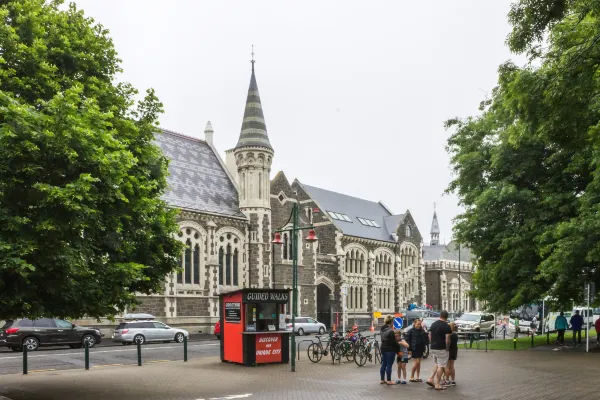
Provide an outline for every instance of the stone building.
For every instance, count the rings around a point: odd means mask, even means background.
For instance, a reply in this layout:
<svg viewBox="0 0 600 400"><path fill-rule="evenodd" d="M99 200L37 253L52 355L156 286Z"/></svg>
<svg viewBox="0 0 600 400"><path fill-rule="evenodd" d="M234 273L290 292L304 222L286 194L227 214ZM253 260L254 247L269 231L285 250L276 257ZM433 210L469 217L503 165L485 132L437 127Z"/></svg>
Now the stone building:
<svg viewBox="0 0 600 400"><path fill-rule="evenodd" d="M431 238L430 244L423 247L423 255L426 286L426 304L430 305L436 310L444 309L452 313L477 310L477 303L470 294L472 287L472 275L475 270L471 260L470 250L452 241L447 245L441 244L439 240L440 230L436 212L434 211L430 234Z"/></svg>
<svg viewBox="0 0 600 400"><path fill-rule="evenodd" d="M283 233L283 245L271 244L273 230L289 227L292 204L297 203L301 211L300 222L303 226L314 225L319 240L310 244L304 240L305 233L299 237L299 315L317 318L329 326L336 321L341 323L343 298L346 292L347 318L369 321L373 311L394 312L413 302L422 303L426 289L421 246L422 238L410 212L395 215L382 203L360 199L303 184L296 180L290 184L282 171L270 179L271 166L275 153L268 136L253 63L251 76L239 139L234 148L227 150L223 161L213 143L214 132L210 122L206 125L204 141L165 129L156 134L156 142L169 160L168 189L163 198L169 206L180 210L178 238L186 245L180 261L181 271L167 277L164 293L150 296L139 295L140 305L132 312L152 314L169 324L188 328L193 332L210 332L219 315L218 293L246 287L292 288L292 262L291 237Z"/></svg>

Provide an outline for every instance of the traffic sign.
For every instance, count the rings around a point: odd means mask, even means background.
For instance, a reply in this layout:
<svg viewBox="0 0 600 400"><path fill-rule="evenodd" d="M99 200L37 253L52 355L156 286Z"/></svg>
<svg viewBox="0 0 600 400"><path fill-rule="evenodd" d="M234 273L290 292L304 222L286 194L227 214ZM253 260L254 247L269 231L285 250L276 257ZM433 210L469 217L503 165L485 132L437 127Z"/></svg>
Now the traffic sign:
<svg viewBox="0 0 600 400"><path fill-rule="evenodd" d="M380 312L374 312L373 315L374 318L380 318L382 315L382 313Z"/></svg>
<svg viewBox="0 0 600 400"><path fill-rule="evenodd" d="M402 329L403 325L403 319L400 317L395 317L393 321L394 329Z"/></svg>

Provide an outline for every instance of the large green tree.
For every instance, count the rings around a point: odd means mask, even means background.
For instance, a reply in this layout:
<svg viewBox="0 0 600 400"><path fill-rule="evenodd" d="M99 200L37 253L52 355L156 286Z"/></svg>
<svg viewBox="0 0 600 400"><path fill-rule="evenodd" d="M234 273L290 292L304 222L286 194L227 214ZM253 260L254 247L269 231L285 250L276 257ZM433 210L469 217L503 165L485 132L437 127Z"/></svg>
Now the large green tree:
<svg viewBox="0 0 600 400"><path fill-rule="evenodd" d="M528 53L530 62L521 68L510 62L500 65L498 84L490 98L482 103L480 116L447 121L447 126L454 130L447 144L455 174L448 190L456 193L465 210L457 219L456 232L460 240L470 246L477 259L476 287L475 295L496 310L507 310L551 295L562 306L583 301L583 282L592 281L600 287L600 1L523 0L514 4L508 17L514 28L507 41L514 53Z"/></svg>
<svg viewBox="0 0 600 400"><path fill-rule="evenodd" d="M94 317L110 316L135 303L135 293L158 293L164 286L164 277L176 268L180 245L174 238L176 227L174 211L168 210L160 197L166 187L167 161L152 141L162 107L152 91L148 91L144 99L136 103L136 90L127 83L117 83L120 62L106 30L72 5L66 9L59 8L61 1L25 0L0 0L0 169L0 320L23 316Z"/></svg>

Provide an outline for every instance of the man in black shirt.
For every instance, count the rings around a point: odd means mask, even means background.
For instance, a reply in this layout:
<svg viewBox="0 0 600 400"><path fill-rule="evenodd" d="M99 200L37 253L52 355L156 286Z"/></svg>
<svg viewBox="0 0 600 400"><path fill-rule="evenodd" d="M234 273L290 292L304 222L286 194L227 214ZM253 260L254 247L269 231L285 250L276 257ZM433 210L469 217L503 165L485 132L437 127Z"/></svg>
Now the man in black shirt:
<svg viewBox="0 0 600 400"><path fill-rule="evenodd" d="M446 388L440 385L441 378L444 373L448 363L449 357L449 352L451 340L451 328L447 322L448 316L448 312L444 310L440 314L440 319L434 322L429 329L430 347L430 353L433 357L434 361L434 367L431 375L427 382L428 385L433 387L437 390L445 390Z"/></svg>

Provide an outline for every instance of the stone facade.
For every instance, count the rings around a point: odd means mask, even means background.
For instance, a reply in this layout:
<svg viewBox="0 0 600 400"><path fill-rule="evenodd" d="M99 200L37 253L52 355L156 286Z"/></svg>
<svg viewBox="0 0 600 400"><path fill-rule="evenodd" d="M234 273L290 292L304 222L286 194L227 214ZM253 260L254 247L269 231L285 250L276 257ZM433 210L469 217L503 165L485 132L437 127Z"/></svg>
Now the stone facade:
<svg viewBox="0 0 600 400"><path fill-rule="evenodd" d="M424 247L424 270L427 289L426 303L436 310L446 310L453 313L478 310L478 304L469 292L473 289L472 278L475 268L472 262L469 249L458 246L455 242L445 245L439 244L439 224L434 210L431 233L431 241L429 245Z"/></svg>

